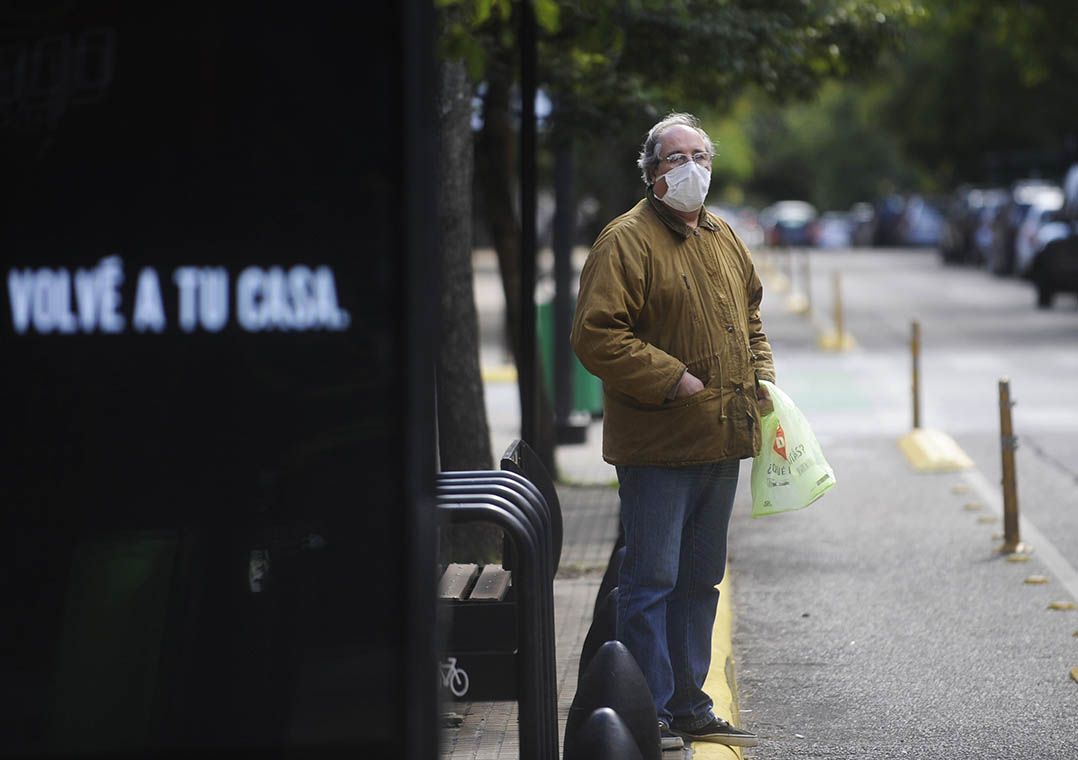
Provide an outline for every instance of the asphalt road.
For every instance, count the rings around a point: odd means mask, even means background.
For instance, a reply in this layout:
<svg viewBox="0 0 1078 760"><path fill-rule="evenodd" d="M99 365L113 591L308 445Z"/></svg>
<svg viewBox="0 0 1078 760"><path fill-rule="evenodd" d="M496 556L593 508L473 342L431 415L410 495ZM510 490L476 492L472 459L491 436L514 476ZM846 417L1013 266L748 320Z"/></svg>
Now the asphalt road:
<svg viewBox="0 0 1078 760"><path fill-rule="evenodd" d="M1013 402L1012 421L1018 439L1017 476L1019 512L1052 541L1074 568L1078 563L1078 299L1060 297L1053 309L1037 310L1033 286L1021 279L997 277L978 269L942 265L934 250L898 250L808 251L813 318L798 317L813 323L816 334L835 329L835 273L839 273L843 323L857 347L838 356L822 352L799 332L788 337L764 324L775 344L779 373L786 363L796 370L783 378L818 415L828 434L872 434L893 438L911 429L913 404L910 342L913 320L921 324L921 426L946 431L972 457L988 482L998 486L1001 476L999 380L1008 379ZM804 293L804 251L794 252L792 268L783 263L779 252L762 255L790 284L788 292L765 295L764 315L788 321L790 293ZM828 373L845 362L851 366L839 382L817 382L816 373Z"/></svg>
<svg viewBox="0 0 1078 760"><path fill-rule="evenodd" d="M1054 602L1078 602L1078 323L1076 303L1061 300L1049 311L1036 310L1031 285L972 269L943 267L933 251L918 250L809 252L812 314L795 312L793 294L805 295L803 254L758 253L765 275L764 324L775 350L779 384L804 410L836 471L838 486L804 512L752 520L744 487L730 532L738 680L744 723L761 733L761 746L745 752L745 758L1078 758L1078 685L1069 674L1078 664L1078 612L1050 609ZM946 432L974 460L975 469L954 473L917 473L898 449L897 439L912 428L910 334L914 319L921 327L922 426ZM1017 564L999 553L1000 452L999 379L1007 377L1015 400L1018 501L1029 559ZM819 337L835 330L835 272L843 305L841 321L855 343L848 351L821 351Z"/></svg>

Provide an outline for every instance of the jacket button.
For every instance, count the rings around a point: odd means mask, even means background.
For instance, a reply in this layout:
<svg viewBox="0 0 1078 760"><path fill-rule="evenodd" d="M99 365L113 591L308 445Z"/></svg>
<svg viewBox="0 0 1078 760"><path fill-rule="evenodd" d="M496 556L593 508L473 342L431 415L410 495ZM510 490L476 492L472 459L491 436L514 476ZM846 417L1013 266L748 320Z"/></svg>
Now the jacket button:
<svg viewBox="0 0 1078 760"><path fill-rule="evenodd" d="M726 329L728 333L730 333L734 332L734 326L732 325L727 325Z"/></svg>
<svg viewBox="0 0 1078 760"><path fill-rule="evenodd" d="M735 386L735 394L739 394L738 395L742 394L742 390L741 386Z"/></svg>

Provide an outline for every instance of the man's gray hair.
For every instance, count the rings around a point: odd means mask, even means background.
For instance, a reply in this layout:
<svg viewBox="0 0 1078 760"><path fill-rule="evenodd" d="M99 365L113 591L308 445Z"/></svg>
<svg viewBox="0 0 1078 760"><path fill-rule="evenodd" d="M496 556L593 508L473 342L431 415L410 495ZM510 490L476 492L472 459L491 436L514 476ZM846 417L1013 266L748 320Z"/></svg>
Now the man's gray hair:
<svg viewBox="0 0 1078 760"><path fill-rule="evenodd" d="M707 134L700 126L698 118L690 113L678 112L669 114L653 126L649 131L643 144L637 163L641 171L641 175L645 185L649 186L653 184L652 176L661 159L660 155L662 148L661 136L669 128L675 126L685 126L695 130L702 138L710 156L714 157L716 150L713 142Z"/></svg>

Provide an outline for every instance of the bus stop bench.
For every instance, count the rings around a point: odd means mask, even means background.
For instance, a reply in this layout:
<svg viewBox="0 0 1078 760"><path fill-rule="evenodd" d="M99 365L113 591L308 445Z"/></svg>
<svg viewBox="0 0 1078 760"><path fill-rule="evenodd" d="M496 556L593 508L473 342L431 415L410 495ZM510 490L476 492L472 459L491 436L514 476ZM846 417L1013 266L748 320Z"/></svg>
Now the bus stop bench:
<svg viewBox="0 0 1078 760"><path fill-rule="evenodd" d="M442 697L450 701L517 701L518 707L521 760L558 760L557 690L554 644L553 579L560 548L560 512L557 516L557 542L551 508L535 480L513 469L439 472L436 494L440 519L451 526L479 521L501 528L505 547L501 563L442 562L438 588L440 616L446 626L445 645L441 663ZM509 448L514 451L531 451L519 440ZM540 471L534 477L541 481L544 473ZM544 487L554 487L551 480Z"/></svg>
<svg viewBox="0 0 1078 760"><path fill-rule="evenodd" d="M448 689L453 698L474 701L488 701L516 698L515 662L518 643L515 600L511 594L512 572L499 565L489 564L482 566L472 563L450 563L444 568L439 581L438 595L440 604L452 604L451 619L446 641L446 650L454 655L451 662L443 662L442 687ZM466 661L457 666L459 657Z"/></svg>

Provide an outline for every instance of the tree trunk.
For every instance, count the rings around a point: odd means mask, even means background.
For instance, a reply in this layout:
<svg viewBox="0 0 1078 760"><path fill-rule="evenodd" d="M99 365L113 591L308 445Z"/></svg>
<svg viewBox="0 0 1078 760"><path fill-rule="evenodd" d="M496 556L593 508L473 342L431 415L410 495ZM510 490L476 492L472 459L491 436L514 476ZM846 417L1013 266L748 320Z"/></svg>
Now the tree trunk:
<svg viewBox="0 0 1078 760"><path fill-rule="evenodd" d="M489 470L494 466L479 359L479 328L474 292L472 261L472 202L473 138L471 128L471 107L472 89L463 62L443 60L440 85L440 162L438 223L442 249L439 336L436 374L439 458L440 470ZM498 526L485 523L473 523L460 526L444 526L441 532L440 554L447 562L496 562L501 554L504 539Z"/></svg>
<svg viewBox="0 0 1078 760"><path fill-rule="evenodd" d="M440 465L443 470L490 469L493 463L479 359L479 330L473 283L472 256L472 185L473 149L470 120L472 90L462 61L445 61L441 77L441 161L438 222L443 252L437 378Z"/></svg>
<svg viewBox="0 0 1078 760"><path fill-rule="evenodd" d="M477 142L479 186L484 200L485 217L498 259L506 307L506 326L510 347L519 370L522 312L521 287L522 233L516 201L520 194L516 185L517 133L512 124L510 97L515 65L515 48L502 48L490 63L483 102L483 125ZM536 452L552 475L557 477L554 452L555 436L553 407L542 371L537 371L536 400L538 415L535 441L526 441ZM526 307L534 309L534 301L530 298ZM520 410L525 411L523 396Z"/></svg>

